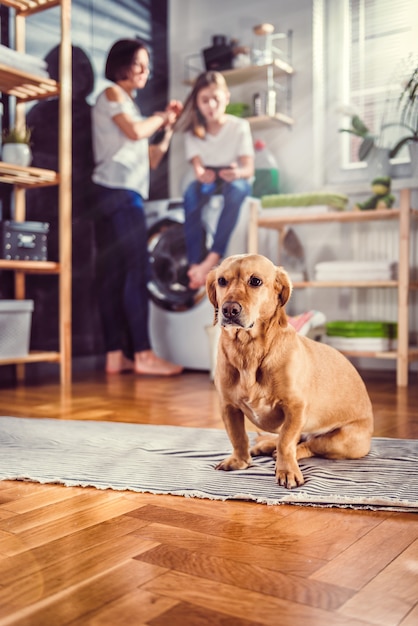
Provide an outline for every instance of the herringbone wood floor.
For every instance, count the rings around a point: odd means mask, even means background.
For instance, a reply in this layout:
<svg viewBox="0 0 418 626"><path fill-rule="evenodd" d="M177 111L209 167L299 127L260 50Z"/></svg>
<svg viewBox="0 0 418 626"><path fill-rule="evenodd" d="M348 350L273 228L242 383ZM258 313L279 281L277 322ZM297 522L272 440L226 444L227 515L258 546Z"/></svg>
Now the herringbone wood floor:
<svg viewBox="0 0 418 626"><path fill-rule="evenodd" d="M275 625L280 626L394 626L415 626L418 622L418 518L413 514L311 508L288 505L273 507L238 501L223 502L86 489L8 481L0 482L0 624L36 626L82 625L225 626ZM103 420L222 428L215 391L206 373L193 372L171 379L141 378L130 375L107 377L101 374L85 375L73 384L71 396L62 395L58 384L30 386L1 390L1 415ZM376 436L418 438L418 388L415 374L408 389L396 389L393 374L367 375L366 382L375 408Z"/></svg>

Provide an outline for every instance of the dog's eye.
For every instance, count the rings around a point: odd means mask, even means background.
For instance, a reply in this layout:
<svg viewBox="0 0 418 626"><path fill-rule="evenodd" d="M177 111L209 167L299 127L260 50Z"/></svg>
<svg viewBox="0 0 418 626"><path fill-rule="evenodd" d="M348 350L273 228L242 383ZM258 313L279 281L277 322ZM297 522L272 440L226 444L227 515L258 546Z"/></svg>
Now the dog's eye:
<svg viewBox="0 0 418 626"><path fill-rule="evenodd" d="M227 284L227 282L225 278L224 277L220 277L218 280L218 285L222 287L225 287Z"/></svg>
<svg viewBox="0 0 418 626"><path fill-rule="evenodd" d="M258 287L262 285L263 283L261 279L256 276L251 276L248 282L250 286L254 287Z"/></svg>

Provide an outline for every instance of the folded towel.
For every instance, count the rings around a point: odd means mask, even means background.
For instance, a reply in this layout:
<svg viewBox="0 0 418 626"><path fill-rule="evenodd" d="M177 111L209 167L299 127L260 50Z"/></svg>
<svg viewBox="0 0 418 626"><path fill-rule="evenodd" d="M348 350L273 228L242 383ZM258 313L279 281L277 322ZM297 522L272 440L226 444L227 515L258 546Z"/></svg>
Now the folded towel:
<svg viewBox="0 0 418 626"><path fill-rule="evenodd" d="M350 270L342 271L315 271L315 280L318 281L389 281L394 278L391 270L371 270L368 271L364 270L360 272Z"/></svg>
<svg viewBox="0 0 418 626"><path fill-rule="evenodd" d="M49 77L49 74L47 70L47 65L46 61L31 55L17 51L4 45L0 44L0 61L7 66L44 77Z"/></svg>
<svg viewBox="0 0 418 626"><path fill-rule="evenodd" d="M328 205L340 210L345 210L349 199L346 195L326 192L309 192L311 193L289 194L280 194L266 195L261 197L261 206L264 208L287 207L293 207L323 205Z"/></svg>
<svg viewBox="0 0 418 626"><path fill-rule="evenodd" d="M383 260L381 261L340 261L320 262L315 265L315 279L319 281L358 280L373 280L380 281L396 279L397 273L397 263L390 260Z"/></svg>
<svg viewBox="0 0 418 626"><path fill-rule="evenodd" d="M342 271L347 270L351 271L355 270L359 272L371 270L380 270L384 271L388 269L392 269L394 262L390 260L379 260L375 261L371 260L363 261L348 260L344 261L335 260L331 261L320 262L315 265L315 269L322 270Z"/></svg>
<svg viewBox="0 0 418 626"><path fill-rule="evenodd" d="M365 351L376 352L385 351L390 349L390 340L386 338L370 338L366 337L360 338L334 337L336 336L324 336L324 343L342 351Z"/></svg>

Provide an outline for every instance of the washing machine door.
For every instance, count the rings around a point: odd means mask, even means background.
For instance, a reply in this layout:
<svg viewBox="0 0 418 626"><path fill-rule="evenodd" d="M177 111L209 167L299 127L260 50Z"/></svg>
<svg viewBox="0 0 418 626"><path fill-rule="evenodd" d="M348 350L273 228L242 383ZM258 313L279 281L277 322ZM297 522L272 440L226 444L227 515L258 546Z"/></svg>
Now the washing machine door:
<svg viewBox="0 0 418 626"><path fill-rule="evenodd" d="M174 311L183 311L194 307L199 300L197 290L190 290L188 286L189 279L187 275L188 265L183 223L168 217L157 222L148 231L148 250L150 259L151 277L148 283L148 290L153 301L163 309Z"/></svg>

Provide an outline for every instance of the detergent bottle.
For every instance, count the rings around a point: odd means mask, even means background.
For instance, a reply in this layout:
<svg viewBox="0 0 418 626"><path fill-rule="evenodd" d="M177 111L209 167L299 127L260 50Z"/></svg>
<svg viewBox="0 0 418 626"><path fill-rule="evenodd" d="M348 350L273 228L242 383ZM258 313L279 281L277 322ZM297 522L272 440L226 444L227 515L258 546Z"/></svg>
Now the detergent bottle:
<svg viewBox="0 0 418 626"><path fill-rule="evenodd" d="M267 149L265 142L261 140L257 140L254 145L255 153L254 161L255 169L255 178L254 178L252 195L259 198L265 195L279 194L279 174L277 162L273 154Z"/></svg>

